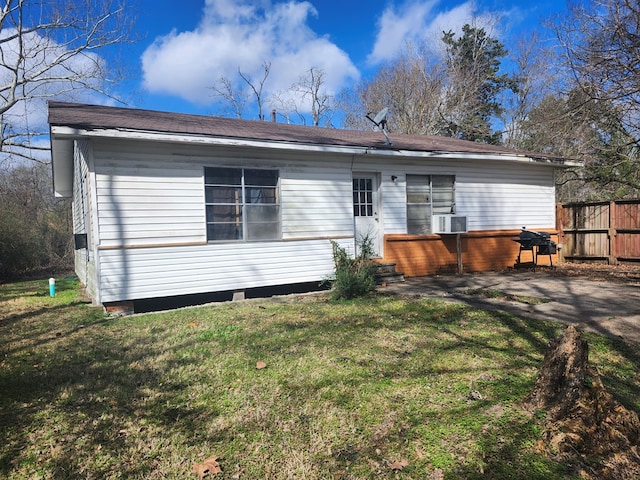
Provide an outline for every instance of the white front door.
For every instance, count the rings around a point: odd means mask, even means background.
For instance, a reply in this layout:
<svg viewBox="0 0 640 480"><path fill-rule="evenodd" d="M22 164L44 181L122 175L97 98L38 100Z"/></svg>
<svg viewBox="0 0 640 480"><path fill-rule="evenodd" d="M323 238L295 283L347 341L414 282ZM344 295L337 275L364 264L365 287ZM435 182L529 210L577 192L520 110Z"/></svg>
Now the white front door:
<svg viewBox="0 0 640 480"><path fill-rule="evenodd" d="M366 238L370 239L374 251L377 256L382 256L380 237L378 190L379 186L378 177L375 173L353 173L353 206L355 226L356 253L359 249L362 240Z"/></svg>

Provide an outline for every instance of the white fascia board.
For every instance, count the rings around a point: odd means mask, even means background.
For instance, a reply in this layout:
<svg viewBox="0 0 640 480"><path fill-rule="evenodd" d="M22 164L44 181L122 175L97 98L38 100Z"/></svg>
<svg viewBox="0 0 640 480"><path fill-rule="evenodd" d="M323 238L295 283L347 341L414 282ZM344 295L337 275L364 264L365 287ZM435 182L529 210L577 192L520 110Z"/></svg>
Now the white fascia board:
<svg viewBox="0 0 640 480"><path fill-rule="evenodd" d="M582 166L582 162L569 159L540 157L525 155L527 154L507 153L503 154L495 153L452 152L435 151L431 152L419 152L409 151L409 156L420 157L427 157L443 159L458 159L500 161L506 162L529 163L550 166L556 168L566 168Z"/></svg>
<svg viewBox="0 0 640 480"><path fill-rule="evenodd" d="M109 129L93 129L87 130L61 126L51 126L52 132L58 137L68 137L72 138L87 137L153 141L206 145L227 146L238 146L264 149L344 154L351 155L366 155L382 157L429 158L465 160L474 160L531 163L556 167L565 167L580 166L580 163L569 160L557 160L545 158L536 158L523 154L507 153L503 154L495 153L422 151L393 149L393 144L386 148L351 146L309 144L272 140L258 140L242 138L217 137L201 135L191 135L133 130Z"/></svg>
<svg viewBox="0 0 640 480"><path fill-rule="evenodd" d="M324 152L354 154L365 154L369 148L353 146L348 147L329 145L317 145L278 141L258 140L240 138L218 137L199 135L188 135L176 133L166 133L131 130L108 129L100 130L84 130L57 126L52 128L57 137L67 136L71 138L85 138L89 137L128 140L141 140L204 145L227 146L239 146L256 148Z"/></svg>
<svg viewBox="0 0 640 480"><path fill-rule="evenodd" d="M62 197L67 198L72 197L73 191L73 141L68 139L53 142L52 140L51 145L52 169L53 189L55 197ZM50 137L53 139L53 135Z"/></svg>

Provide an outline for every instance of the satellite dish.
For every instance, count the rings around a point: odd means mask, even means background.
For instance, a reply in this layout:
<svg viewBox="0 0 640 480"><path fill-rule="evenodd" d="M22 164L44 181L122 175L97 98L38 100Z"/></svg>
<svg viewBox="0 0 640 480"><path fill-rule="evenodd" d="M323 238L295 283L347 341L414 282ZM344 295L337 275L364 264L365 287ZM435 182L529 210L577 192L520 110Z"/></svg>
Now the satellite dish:
<svg viewBox="0 0 640 480"><path fill-rule="evenodd" d="M388 107L385 107L376 114L374 118L371 117L371 112L366 114L366 118L371 121L374 125L380 129L384 135L386 139L386 144L391 146L391 142L386 132L386 128L388 112L389 111Z"/></svg>
<svg viewBox="0 0 640 480"><path fill-rule="evenodd" d="M374 121L376 124L380 125L384 128L385 125L387 120L386 119L388 113L388 109L389 108L385 107L375 116Z"/></svg>

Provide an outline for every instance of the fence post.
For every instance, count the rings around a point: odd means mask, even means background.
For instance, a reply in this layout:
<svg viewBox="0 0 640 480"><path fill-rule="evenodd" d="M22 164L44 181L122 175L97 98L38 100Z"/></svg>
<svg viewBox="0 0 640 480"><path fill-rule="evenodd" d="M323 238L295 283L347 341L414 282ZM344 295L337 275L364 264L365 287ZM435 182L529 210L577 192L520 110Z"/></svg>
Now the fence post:
<svg viewBox="0 0 640 480"><path fill-rule="evenodd" d="M616 247L616 240L617 232L616 217L617 219L616 210L616 201L610 201L609 206L609 215L608 232L609 254L608 263L611 265L617 265L618 261Z"/></svg>
<svg viewBox="0 0 640 480"><path fill-rule="evenodd" d="M556 228L558 236L558 243L561 244L561 248L559 248L557 252L558 258L558 263L564 262L564 249L566 245L565 239L564 228L564 213L565 215L564 206L560 203L556 203Z"/></svg>

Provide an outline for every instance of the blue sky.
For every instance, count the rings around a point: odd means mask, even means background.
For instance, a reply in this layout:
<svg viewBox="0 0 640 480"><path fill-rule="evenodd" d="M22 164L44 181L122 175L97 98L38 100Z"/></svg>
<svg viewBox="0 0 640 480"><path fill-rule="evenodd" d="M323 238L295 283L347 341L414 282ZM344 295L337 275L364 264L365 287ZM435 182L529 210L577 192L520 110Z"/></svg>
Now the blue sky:
<svg viewBox="0 0 640 480"><path fill-rule="evenodd" d="M443 30L459 31L462 25L473 20L488 25L489 31L509 48L515 38L539 30L543 39L551 34L542 27L543 20L566 10L563 0L510 1L504 0L453 1L437 0L311 0L307 1L251 0L137 0L136 42L126 46L126 58L133 75L120 92L130 106L187 113L220 114L211 86L223 76L234 82L238 80L238 68L251 79L260 80L264 61L271 62L271 72L265 84L265 97L286 90L312 67L323 69L327 93L333 94L373 74L384 62L392 61L407 42L436 46ZM247 119L256 113L246 112Z"/></svg>

